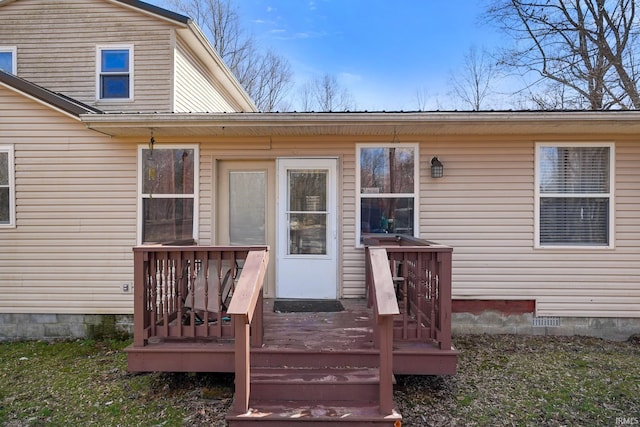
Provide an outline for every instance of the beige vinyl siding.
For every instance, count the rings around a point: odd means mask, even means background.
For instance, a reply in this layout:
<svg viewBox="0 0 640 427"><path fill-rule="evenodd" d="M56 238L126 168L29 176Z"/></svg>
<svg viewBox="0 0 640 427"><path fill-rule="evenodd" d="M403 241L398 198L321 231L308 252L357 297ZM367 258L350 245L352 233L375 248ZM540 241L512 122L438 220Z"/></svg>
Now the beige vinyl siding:
<svg viewBox="0 0 640 427"><path fill-rule="evenodd" d="M338 225L339 267L341 271L341 297L357 297L364 294L364 276L359 276L357 272L363 268L363 253L361 249L355 249L354 242L355 231L353 214L345 215L345 205L352 212L354 208L353 192L354 186L354 166L355 147L352 141L339 137L331 136L313 138L313 140L285 139L271 141L267 138L231 139L205 141L201 143L200 226L199 242L205 244L216 241L215 232L215 211L216 183L212 178L216 160L275 159L279 157L329 157L338 159ZM352 183L344 185L346 191L342 191L342 178ZM271 248L272 256L276 253L275 248Z"/></svg>
<svg viewBox="0 0 640 427"><path fill-rule="evenodd" d="M421 237L453 246L453 298L486 299L536 299L536 314L541 316L640 317L640 266L639 257L640 229L637 225L640 207L638 196L640 173L637 167L640 151L637 142L617 142L616 147L616 208L615 249L534 249L534 155L535 139L447 141L421 147L421 165L427 165L432 155L437 154L445 165L445 179L430 179L428 167L421 170ZM577 142L587 140L578 138L570 140Z"/></svg>
<svg viewBox="0 0 640 427"><path fill-rule="evenodd" d="M238 107L234 107L228 102L227 102L222 94L223 88L212 85L216 80L214 76L207 70L189 50L185 44L178 40L177 47L175 51L175 69L176 73L175 86L175 104L174 108L176 112L229 112L236 111Z"/></svg>
<svg viewBox="0 0 640 427"><path fill-rule="evenodd" d="M136 149L134 144L121 144L104 135L88 130L79 121L0 86L0 145L11 144L15 147L16 193L16 228L0 230L0 312L6 313L119 314L133 313L132 293L121 293L121 285L133 281L133 260L131 247L135 245L136 229Z"/></svg>
<svg viewBox="0 0 640 427"><path fill-rule="evenodd" d="M453 246L453 297L467 299L536 299L537 316L611 317L640 317L640 227L637 220L640 216L638 192L640 185L640 145L635 141L616 141L616 249L534 249L534 157L535 137L458 138L438 139L430 136L401 138L401 141L420 143L420 237ZM311 138L267 138L216 140L202 143L201 173L210 177L215 159L229 159L325 156L339 158L339 228L341 296L347 298L364 296L364 252L355 245L356 218L355 157L356 143L384 142L380 138L319 136ZM208 178L202 180L200 229L202 242L215 241L212 225L214 208L206 205L215 202L215 183L211 186ZM429 165L434 154L445 164L445 178L431 179ZM593 140L593 136L575 136L571 141Z"/></svg>
<svg viewBox="0 0 640 427"><path fill-rule="evenodd" d="M17 71L19 76L40 85L106 111L125 112L172 112L173 58L173 27L167 22L111 2L100 0L89 1L77 0L19 0L0 7L0 40L5 44L17 46ZM96 101L96 45L134 44L134 101Z"/></svg>

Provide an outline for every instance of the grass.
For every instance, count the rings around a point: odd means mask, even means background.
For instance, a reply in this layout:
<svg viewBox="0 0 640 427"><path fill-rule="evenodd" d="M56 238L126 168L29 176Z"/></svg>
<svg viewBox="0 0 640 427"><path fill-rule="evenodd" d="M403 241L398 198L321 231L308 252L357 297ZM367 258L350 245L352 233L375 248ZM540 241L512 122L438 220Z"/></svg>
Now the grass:
<svg viewBox="0 0 640 427"><path fill-rule="evenodd" d="M453 340L460 351L459 371L456 376L431 377L399 376L394 397L407 426L447 425L513 426L591 426L640 425L640 346L637 341L620 343L580 337L462 336ZM218 374L129 374L126 370L126 356L123 350L129 341L99 341L82 340L66 342L28 342L0 343L0 426L198 426L203 425L224 426L224 415L231 402L233 390L233 376Z"/></svg>

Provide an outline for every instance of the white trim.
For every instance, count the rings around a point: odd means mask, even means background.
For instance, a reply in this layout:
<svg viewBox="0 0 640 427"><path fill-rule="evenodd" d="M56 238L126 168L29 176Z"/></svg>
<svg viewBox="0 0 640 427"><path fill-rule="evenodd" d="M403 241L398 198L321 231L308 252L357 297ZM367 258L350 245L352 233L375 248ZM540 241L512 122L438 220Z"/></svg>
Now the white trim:
<svg viewBox="0 0 640 427"><path fill-rule="evenodd" d="M615 249L615 180L616 174L615 147L615 143L611 142L536 142L535 146L534 173L534 249L555 249L590 250ZM609 147L609 192L592 194L590 193L581 193L573 197L597 197L609 199L609 208L608 245L540 245L540 239L540 147ZM555 195L552 192L550 196Z"/></svg>
<svg viewBox="0 0 640 427"><path fill-rule="evenodd" d="M102 102L113 102L134 101L134 57L134 44L97 44L96 49L96 100ZM124 49L129 51L129 69L128 73L129 77L129 98L101 98L100 81L102 74L101 52L104 50L122 50Z"/></svg>
<svg viewBox="0 0 640 427"><path fill-rule="evenodd" d="M6 186L1 186L1 188L9 187L9 224L0 224L0 229L15 228L16 226L16 211L15 188L15 160L14 145L0 145L0 152L7 153L8 155L8 185Z"/></svg>
<svg viewBox="0 0 640 427"><path fill-rule="evenodd" d="M361 242L361 200L363 195L361 192L361 177L360 154L362 148L412 148L415 150L414 155L414 193L373 194L369 197L382 198L396 198L400 197L408 198L412 197L414 201L413 237L419 237L420 202L419 198L420 192L420 156L418 143L358 143L356 146L356 157L355 161L356 165L356 205L355 214L356 212L355 248L361 248L364 246ZM366 194L364 198L368 198Z"/></svg>
<svg viewBox="0 0 640 427"><path fill-rule="evenodd" d="M200 173L199 144L156 144L153 150L172 149L194 149L194 195L176 194L154 194L153 198L193 198L194 202L193 221L193 239L197 240L199 233L199 212L200 208L199 199L199 179ZM142 245L143 214L142 201L144 197L149 197L148 193L142 193L142 176L144 168L143 164L142 151L150 147L146 144L139 144L137 152L137 186L136 231L136 241L137 245Z"/></svg>
<svg viewBox="0 0 640 427"><path fill-rule="evenodd" d="M15 46L0 46L0 52L8 52L12 53L12 67L11 74L16 75L17 75L17 47Z"/></svg>
<svg viewBox="0 0 640 427"><path fill-rule="evenodd" d="M296 298L335 299L340 293L340 282L338 278L340 248L338 241L338 157L278 157L276 163L276 298ZM316 169L328 171L326 210L322 211L304 211L308 213L321 213L326 214L327 221L326 238L326 254L317 255L305 254L289 254L288 215L289 211L288 202L286 198L289 193L287 170L311 170Z"/></svg>

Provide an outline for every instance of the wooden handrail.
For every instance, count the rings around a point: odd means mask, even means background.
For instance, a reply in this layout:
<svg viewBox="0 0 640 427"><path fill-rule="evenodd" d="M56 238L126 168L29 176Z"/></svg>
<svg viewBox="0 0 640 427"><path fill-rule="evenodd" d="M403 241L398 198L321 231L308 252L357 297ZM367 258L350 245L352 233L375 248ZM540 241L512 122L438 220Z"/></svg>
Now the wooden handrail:
<svg viewBox="0 0 640 427"><path fill-rule="evenodd" d="M373 234L365 236L364 240L367 248L383 248L387 250L388 261L401 309L400 322L395 325L394 335L395 340L436 343L441 350L451 350L451 323L452 247L425 240L403 235ZM370 279L367 278L367 289L369 289L369 304L373 305Z"/></svg>
<svg viewBox="0 0 640 427"><path fill-rule="evenodd" d="M393 317L400 313L395 294L392 276L389 268L387 252L384 248L371 248L366 249L367 254L370 285L374 304L374 311L376 322L378 326L378 340L380 356L379 377L379 397L380 413L389 415L393 410Z"/></svg>
<svg viewBox="0 0 640 427"><path fill-rule="evenodd" d="M249 410L250 387L250 329L257 308L262 308L262 288L269 257L268 249L259 251L252 251L248 254L237 286L228 309L227 313L234 318L235 330L235 374L236 378L235 409L243 414ZM260 341L253 344L261 344L262 330L253 336L259 336ZM258 325L253 325L262 328L261 320Z"/></svg>

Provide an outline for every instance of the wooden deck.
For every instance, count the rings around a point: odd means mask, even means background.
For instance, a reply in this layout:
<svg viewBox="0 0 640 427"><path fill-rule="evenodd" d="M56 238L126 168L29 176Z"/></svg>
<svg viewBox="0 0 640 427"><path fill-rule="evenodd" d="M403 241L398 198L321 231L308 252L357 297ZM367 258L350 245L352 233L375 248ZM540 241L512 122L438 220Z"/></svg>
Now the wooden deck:
<svg viewBox="0 0 640 427"><path fill-rule="evenodd" d="M294 426L304 422L355 426L376 425L401 425L401 416L394 408L392 391L395 374L439 375L456 373L457 352L451 345L451 248L402 236L382 236L372 240L365 252L367 299L342 299L343 311L332 312L324 311L297 313L274 312L274 300L263 300L262 289L269 253L269 247L134 247L135 282L134 287L134 343L127 349L129 370L133 372L234 372L236 387L233 407L227 418L231 427L254 425Z"/></svg>
<svg viewBox="0 0 640 427"><path fill-rule="evenodd" d="M378 352L374 345L372 310L364 299L344 299L340 301L345 309L341 312L295 313L274 313L273 308L274 300L265 299L263 303L264 335L262 348L251 348L253 366L307 366L312 364L317 367L341 365L346 366L377 366ZM128 369L132 372L234 372L234 341L228 338L198 338L181 340L157 338L151 339L145 347L128 347ZM455 374L458 353L455 349L441 350L436 343L401 341L394 344L394 374L439 375Z"/></svg>

